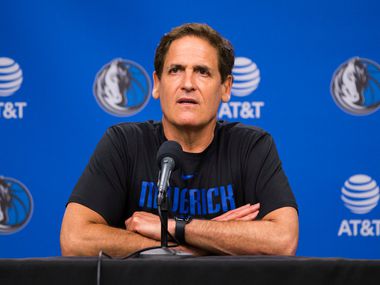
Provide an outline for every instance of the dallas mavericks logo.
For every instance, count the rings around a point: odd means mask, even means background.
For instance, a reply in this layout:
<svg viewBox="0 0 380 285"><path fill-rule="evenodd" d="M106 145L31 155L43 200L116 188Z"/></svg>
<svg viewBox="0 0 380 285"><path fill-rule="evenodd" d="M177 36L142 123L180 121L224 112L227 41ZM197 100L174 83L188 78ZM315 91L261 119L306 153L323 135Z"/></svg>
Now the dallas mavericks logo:
<svg viewBox="0 0 380 285"><path fill-rule="evenodd" d="M94 94L99 105L107 112L120 117L131 116L142 110L149 101L151 92L151 84L150 79L146 71L138 64L132 61L121 59L115 59L104 66L97 74L94 84Z"/></svg>
<svg viewBox="0 0 380 285"><path fill-rule="evenodd" d="M33 201L30 193L28 189L21 182L17 180L12 178L0 177L0 234L8 234L13 233L22 229L29 221L31 217L33 209Z"/></svg>
<svg viewBox="0 0 380 285"><path fill-rule="evenodd" d="M349 60L341 65L334 73L331 85L331 92L335 102L343 110L354 115L367 115L376 111L380 106L380 65L368 59L356 57Z"/></svg>
<svg viewBox="0 0 380 285"><path fill-rule="evenodd" d="M21 68L19 66L13 59L5 57L0 57L0 97L6 97L11 95L15 93L20 87L23 80L23 76Z"/></svg>
<svg viewBox="0 0 380 285"><path fill-rule="evenodd" d="M357 214L367 214L377 206L379 201L380 196L379 192L379 187L374 179L368 176L363 174L359 174L351 177L346 181L341 189L341 198L345 205L352 213Z"/></svg>
<svg viewBox="0 0 380 285"><path fill-rule="evenodd" d="M244 57L236 57L235 59L234 66L232 72L234 80L231 91L233 95L240 97L246 96L250 94L257 89L260 81L260 71L257 66L254 62L248 58Z"/></svg>

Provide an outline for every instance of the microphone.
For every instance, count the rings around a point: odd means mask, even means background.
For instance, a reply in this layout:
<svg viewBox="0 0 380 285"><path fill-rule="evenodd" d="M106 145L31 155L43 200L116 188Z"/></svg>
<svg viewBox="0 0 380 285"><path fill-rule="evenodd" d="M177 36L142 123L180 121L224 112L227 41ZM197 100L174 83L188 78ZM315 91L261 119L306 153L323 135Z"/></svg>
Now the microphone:
<svg viewBox="0 0 380 285"><path fill-rule="evenodd" d="M158 206L160 206L166 194L167 189L169 185L169 181L172 171L176 170L180 165L180 157L182 152L182 148L178 142L174 141L165 141L160 147L157 154L157 161L160 171L158 180L157 184L158 188L158 195L157 202Z"/></svg>

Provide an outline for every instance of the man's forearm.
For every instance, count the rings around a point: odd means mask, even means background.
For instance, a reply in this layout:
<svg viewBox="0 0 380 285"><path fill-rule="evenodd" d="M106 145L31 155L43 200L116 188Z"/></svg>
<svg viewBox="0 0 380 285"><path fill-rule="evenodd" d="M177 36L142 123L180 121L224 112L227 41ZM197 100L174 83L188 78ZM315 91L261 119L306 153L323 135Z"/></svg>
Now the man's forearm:
<svg viewBox="0 0 380 285"><path fill-rule="evenodd" d="M97 256L100 250L112 256L126 256L135 251L144 248L154 246L158 246L159 242L134 232L109 226L104 218L96 212L78 203L68 203L62 223L60 236L60 240L62 255L71 256Z"/></svg>
<svg viewBox="0 0 380 285"><path fill-rule="evenodd" d="M187 243L195 247L219 254L238 255L270 254L277 255L294 255L297 247L298 239L298 223L297 219L286 222L280 222L268 219L259 221L228 221L224 222L203 220L194 220L186 226L185 233Z"/></svg>
<svg viewBox="0 0 380 285"><path fill-rule="evenodd" d="M122 229L110 227L110 226L102 224L89 224L81 227L80 231L70 231L61 235L61 247L62 255L69 256L96 256L100 250L112 256L126 256L133 252L147 247L158 246L161 244L157 241L153 240L136 233Z"/></svg>

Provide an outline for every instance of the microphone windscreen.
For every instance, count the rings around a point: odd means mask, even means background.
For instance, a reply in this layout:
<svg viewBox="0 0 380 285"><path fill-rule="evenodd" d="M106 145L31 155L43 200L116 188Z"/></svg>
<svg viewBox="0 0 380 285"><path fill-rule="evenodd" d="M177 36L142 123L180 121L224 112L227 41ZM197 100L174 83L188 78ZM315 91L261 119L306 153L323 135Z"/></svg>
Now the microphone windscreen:
<svg viewBox="0 0 380 285"><path fill-rule="evenodd" d="M175 164L173 171L178 168L179 168L181 161L181 156L183 152L181 145L178 142L174 141L165 141L160 147L157 153L157 162L160 169L161 169L161 163L162 159L166 157L170 157L174 160Z"/></svg>

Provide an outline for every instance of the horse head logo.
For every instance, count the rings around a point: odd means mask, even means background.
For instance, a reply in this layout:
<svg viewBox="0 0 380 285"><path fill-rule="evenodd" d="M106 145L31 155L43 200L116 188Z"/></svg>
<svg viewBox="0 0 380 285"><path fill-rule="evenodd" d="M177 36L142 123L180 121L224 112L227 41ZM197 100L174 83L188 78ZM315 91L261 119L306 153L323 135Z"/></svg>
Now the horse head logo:
<svg viewBox="0 0 380 285"><path fill-rule="evenodd" d="M380 66L376 63L367 59L357 58L352 58L340 66L333 76L331 92L335 101L339 107L352 114L361 115L367 115L377 110L380 106Z"/></svg>
<svg viewBox="0 0 380 285"><path fill-rule="evenodd" d="M129 116L134 114L141 110L147 103L150 97L151 87L150 80L145 70L141 66L134 62L121 59L115 59L104 66L97 74L94 85L94 94L100 106L106 111L114 115L121 116Z"/></svg>
<svg viewBox="0 0 380 285"><path fill-rule="evenodd" d="M0 224L6 225L5 224L7 223L8 219L8 209L10 206L11 197L9 189L9 185L2 179L0 177Z"/></svg>
<svg viewBox="0 0 380 285"><path fill-rule="evenodd" d="M33 209L33 202L32 197L28 189L22 183L15 179L11 178L0 177L0 234L9 234L18 231L24 227L29 221L31 217Z"/></svg>

